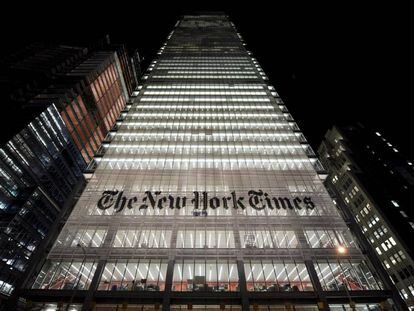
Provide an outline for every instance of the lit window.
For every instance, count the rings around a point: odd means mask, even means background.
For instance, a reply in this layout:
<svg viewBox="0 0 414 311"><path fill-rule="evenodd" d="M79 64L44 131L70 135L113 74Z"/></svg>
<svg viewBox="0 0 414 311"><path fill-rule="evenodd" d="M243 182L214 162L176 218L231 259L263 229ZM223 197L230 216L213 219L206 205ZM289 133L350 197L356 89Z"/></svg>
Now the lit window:
<svg viewBox="0 0 414 311"><path fill-rule="evenodd" d="M119 290L142 291L164 291L167 266L166 260L156 259L143 259L137 260L129 260L114 262L107 262L99 284L99 290L108 290L115 291Z"/></svg>
<svg viewBox="0 0 414 311"><path fill-rule="evenodd" d="M404 211L400 211L400 213L404 218L408 218L408 216Z"/></svg>
<svg viewBox="0 0 414 311"><path fill-rule="evenodd" d="M248 291L274 292L285 291L311 291L312 287L307 270L304 264L302 263L283 261L275 261L265 260L261 261L257 260L245 261L244 265L246 276L246 283Z"/></svg>
<svg viewBox="0 0 414 311"><path fill-rule="evenodd" d="M238 272L236 263L232 261L220 260L219 261L213 260L186 260L182 261L176 261L174 268L172 291L204 291L217 292L238 291Z"/></svg>

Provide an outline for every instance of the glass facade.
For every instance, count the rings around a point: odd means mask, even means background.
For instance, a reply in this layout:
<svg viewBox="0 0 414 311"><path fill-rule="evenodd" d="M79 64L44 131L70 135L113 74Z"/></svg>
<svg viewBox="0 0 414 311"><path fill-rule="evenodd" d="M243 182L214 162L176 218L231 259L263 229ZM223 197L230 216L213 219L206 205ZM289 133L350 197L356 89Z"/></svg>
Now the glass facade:
<svg viewBox="0 0 414 311"><path fill-rule="evenodd" d="M85 163L73 142L55 106L51 105L43 111L26 127L0 148L0 293L8 295L12 293L16 283L24 274L32 258L59 218L65 203L72 195L79 183L84 180L82 171L85 167Z"/></svg>
<svg viewBox="0 0 414 311"><path fill-rule="evenodd" d="M105 136L112 128L121 111L124 107L129 93L126 88L126 82L123 75L123 70L130 69L122 67L117 52L97 52L69 73L68 76L82 78L82 83L79 83L76 88L80 95L76 94L66 95L61 114L72 137L86 162L88 163L93 159L94 155L98 150ZM67 96L73 97L73 100L67 100ZM126 55L121 55L123 60Z"/></svg>
<svg viewBox="0 0 414 311"><path fill-rule="evenodd" d="M49 264L45 265L32 288L64 288L63 282L88 284L87 272L93 273L94 260L100 260L96 269L97 283L93 291L118 293L156 292L179 297L196 297L202 292L205 297L237 297L257 294L288 295L312 295L319 283L325 291L340 291L343 283L350 290L381 290L382 286L368 266L326 190L319 174L322 168L274 88L268 84L266 76L258 63L245 48L242 38L225 15L183 16L142 78L144 83L138 87L116 132L107 136L106 150L49 256ZM63 277L51 277L63 264L75 266L73 273L68 267ZM295 310L314 310L315 306L304 305ZM83 275L79 262L89 265ZM180 304L167 310L181 310ZM219 303L216 309L212 306L204 310L222 309ZM347 250L339 255L338 246Z"/></svg>

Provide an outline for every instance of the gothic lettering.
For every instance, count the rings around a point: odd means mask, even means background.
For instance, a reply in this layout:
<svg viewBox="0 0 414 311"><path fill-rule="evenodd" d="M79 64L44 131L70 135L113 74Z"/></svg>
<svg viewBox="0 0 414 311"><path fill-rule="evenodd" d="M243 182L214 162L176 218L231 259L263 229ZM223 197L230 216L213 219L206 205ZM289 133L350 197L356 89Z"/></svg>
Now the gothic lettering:
<svg viewBox="0 0 414 311"><path fill-rule="evenodd" d="M106 210L112 207L116 213L120 213L126 206L129 210L138 207L139 211L150 208L155 209L162 209L165 207L172 209L185 209L187 202L187 196L175 197L170 194L163 196L161 191L145 191L145 195L142 198L140 205L136 205L139 197L135 196L130 197L124 196L124 191L115 190L111 191L108 190L103 192L101 197L97 203L97 209ZM271 210L277 209L292 210L301 210L305 208L312 211L316 206L311 197L297 197L292 198L286 197L274 197L260 190L251 190L247 192L248 198L248 206L256 210L261 211L267 208ZM229 208L246 210L243 196L239 196L236 191L232 191L230 196L219 197L211 196L205 191L201 192L195 190L191 200L194 216L207 216L209 207L212 210L222 208L228 210Z"/></svg>

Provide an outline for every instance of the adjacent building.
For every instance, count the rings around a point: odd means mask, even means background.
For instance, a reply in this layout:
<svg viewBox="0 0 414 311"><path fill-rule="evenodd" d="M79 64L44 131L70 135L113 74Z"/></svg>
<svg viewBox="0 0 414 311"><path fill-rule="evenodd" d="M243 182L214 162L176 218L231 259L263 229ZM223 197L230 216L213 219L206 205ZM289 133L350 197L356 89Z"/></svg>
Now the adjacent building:
<svg viewBox="0 0 414 311"><path fill-rule="evenodd" d="M102 145L105 151L96 161L96 168L44 264L19 293L30 305L42 310L160 310L343 310L346 306L359 310L377 310L394 300L397 310L406 310L382 269L372 265L363 254L323 184L324 171L287 109L257 61L246 48L243 39L226 15L219 14L182 16L142 78L143 82L133 93L133 97Z"/></svg>
<svg viewBox="0 0 414 311"><path fill-rule="evenodd" d="M124 107L129 96L119 59L116 52L96 52L83 62L67 73L56 82L50 86L41 93L29 101L26 105L45 106L55 103L72 137L86 162L89 163L99 148L106 135L111 129Z"/></svg>
<svg viewBox="0 0 414 311"><path fill-rule="evenodd" d="M58 225L65 210L72 203L71 199L80 188L84 180L82 172L86 165L70 136L55 106L51 105L43 111L33 111L33 117L28 120L29 124L0 148L0 259L0 291L2 295L10 295L28 268L34 254L41 255L44 250L42 243L49 240Z"/></svg>
<svg viewBox="0 0 414 311"><path fill-rule="evenodd" d="M45 255L57 236L67 215L71 210L78 193L85 185L84 171L99 149L106 135L114 126L130 95L128 89L135 88L136 81L127 70L132 70L124 47L120 45L108 46L101 50L57 45L34 44L12 55L2 63L1 95L4 111L13 121L5 119L1 123L2 132L0 153L0 298L8 299L13 292L25 279Z"/></svg>
<svg viewBox="0 0 414 311"><path fill-rule="evenodd" d="M413 237L414 231L414 215L412 207L412 195L414 191L414 164L399 152L398 147L391 143L383 133L369 129L360 124L342 127L335 126L326 133L325 138L318 151L322 162L329 173L326 184L344 204L345 208L350 211L365 237L372 246L391 279L409 305L413 307L414 284Z"/></svg>

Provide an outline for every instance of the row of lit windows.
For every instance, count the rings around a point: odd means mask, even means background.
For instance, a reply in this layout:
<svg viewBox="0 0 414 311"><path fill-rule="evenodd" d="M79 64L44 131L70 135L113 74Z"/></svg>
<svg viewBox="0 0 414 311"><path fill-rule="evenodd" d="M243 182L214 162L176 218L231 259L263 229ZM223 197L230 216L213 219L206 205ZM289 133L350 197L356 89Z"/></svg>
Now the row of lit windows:
<svg viewBox="0 0 414 311"><path fill-rule="evenodd" d="M204 135L207 134L203 132L197 133L173 133L171 134L166 132L160 133L141 132L143 133L136 133L126 136L119 136L113 141L122 143L134 143L138 142L143 143L149 142L154 143L154 142L161 143L194 143L201 142L204 144L216 143L223 144L233 144L237 142L240 142L244 144L253 144L261 142L286 143L297 143L298 139L293 136L292 137L284 136L272 136L264 134L260 135L229 135L225 136L211 135ZM181 134L188 134L186 135L179 135Z"/></svg>
<svg viewBox="0 0 414 311"><path fill-rule="evenodd" d="M313 248L332 248L340 246L344 246L349 247L355 246L353 239L351 235L348 231L326 230L305 230L305 234L308 244Z"/></svg>
<svg viewBox="0 0 414 311"><path fill-rule="evenodd" d="M205 70L218 69L239 70L243 70L247 67L254 68L251 64L230 64L223 63L219 64L212 64L204 65L204 66L200 64L194 65L194 64L189 66L187 65L180 64L172 65L171 64L167 65L160 65L156 67L149 68L150 71L154 69L155 68L158 70L171 70L178 69L182 70L195 69Z"/></svg>
<svg viewBox="0 0 414 311"><path fill-rule="evenodd" d="M128 114L128 118L122 123L126 125L137 125L137 121L141 120L146 122L151 121L155 123L162 121L170 121L195 122L200 123L200 121L205 122L214 123L211 125L217 124L217 120L222 120L225 122L230 118L233 120L229 122L251 120L275 121L276 125L281 126L279 125L288 126L289 124L284 115L270 112L268 113L237 113L233 112L225 113L220 112L214 113L209 112L205 113L184 113L155 113L145 112L143 113L134 113Z"/></svg>
<svg viewBox="0 0 414 311"><path fill-rule="evenodd" d="M202 153L207 154L215 153L220 154L227 153L233 155L246 155L250 154L255 155L268 155L272 154L277 155L302 155L306 152L307 154L310 153L306 146L298 145L283 145L261 146L256 143L251 145L248 144L244 145L228 145L224 144L222 145L218 144L214 145L194 145L194 143L182 145L156 144L152 142L149 144L144 142L138 145L134 144L112 144L106 148L108 148L107 155L126 156L140 154L146 154L153 155L161 153L182 154L198 154Z"/></svg>
<svg viewBox="0 0 414 311"><path fill-rule="evenodd" d="M249 60L250 62L250 58L245 56L233 56L229 57L223 56L217 57L209 56L211 57L205 56L173 56L169 59L171 59L175 61L180 61L184 60L186 61L190 61L190 60L198 63L198 62L214 60L215 61L228 61L245 60ZM165 59L162 59L158 62L162 62L166 60Z"/></svg>
<svg viewBox="0 0 414 311"><path fill-rule="evenodd" d="M236 45L234 46L217 46L213 47L199 46L196 45L192 46L182 46L176 45L178 46L169 45L162 51L169 53L177 53L198 52L204 53L209 52L241 52L242 48Z"/></svg>
<svg viewBox="0 0 414 311"><path fill-rule="evenodd" d="M239 65L242 64L250 65L251 63L252 62L248 59L244 60L234 60L226 58L222 59L203 60L195 61L191 61L187 59L178 60L174 60L164 58L159 60L158 64L163 65L192 65L196 64L197 65L220 66L224 64L235 64ZM154 67L156 63L153 63L152 66L154 65Z"/></svg>
<svg viewBox="0 0 414 311"><path fill-rule="evenodd" d="M234 144L228 145L215 144L211 144L197 145L192 142L188 145L176 144L172 145L156 144L153 143L149 144L121 144L113 143L108 146L109 149L116 149L116 152L125 152L125 150L137 149L145 151L145 150L149 151L153 150L162 149L165 151L170 150L172 151L176 149L197 149L222 150L220 149L237 151L244 150L249 151L253 148L259 151L264 149L288 151L286 150L304 150L303 146L299 144L294 144L290 145L284 144L261 145L257 143L253 145Z"/></svg>
<svg viewBox="0 0 414 311"><path fill-rule="evenodd" d="M142 102L144 101L167 102L201 102L205 101L210 102L271 102L270 98L264 97L167 97L163 96L161 97L143 97L139 100Z"/></svg>
<svg viewBox="0 0 414 311"><path fill-rule="evenodd" d="M257 78L257 76L252 74L248 75L249 74L243 75L203 75L199 74L201 75L156 75L152 76L152 78L163 79L240 79L253 78Z"/></svg>
<svg viewBox="0 0 414 311"><path fill-rule="evenodd" d="M246 157L240 158L227 155L224 157L219 156L215 157L195 158L189 157L183 158L167 157L160 159L148 157L130 158L125 158L113 157L109 155L101 159L101 162L117 162L122 164L125 163L125 164L133 162L137 164L141 164L156 165L154 164L172 165L177 163L193 165L203 167L204 165L208 166L221 164L224 165L238 166L239 168L252 165L253 166L257 165L260 166L267 167L267 165L283 165L283 164L295 167L295 165L310 163L313 160L306 157L286 158L268 158L254 157L248 158Z"/></svg>
<svg viewBox="0 0 414 311"><path fill-rule="evenodd" d="M239 273L236 262L232 260L201 260L176 260L173 268L172 291L224 292L239 291ZM121 260L106 263L104 270L99 283L98 290L125 291L164 291L167 272L167 261L160 259L135 259L133 260ZM274 260L245 260L244 269L248 291L273 292L284 292L313 291L313 289L306 266L303 262ZM320 282L324 290L332 291L349 290L377 290L382 288L364 263L341 260L337 262L318 262L314 264ZM97 264L93 262L85 262L63 261L47 263L33 285L35 289L73 289L88 290Z"/></svg>
<svg viewBox="0 0 414 311"><path fill-rule="evenodd" d="M77 230L70 231L65 234L65 238L63 240L59 238L57 243L62 246L66 246L77 247L79 243L81 246L92 247L101 247L105 239L108 230L100 229L81 229Z"/></svg>
<svg viewBox="0 0 414 311"><path fill-rule="evenodd" d="M89 287L95 272L97 264L95 261L89 262L82 261L82 262L66 260L68 261L46 262L33 285L33 288L38 289L67 290L74 289L83 290L87 290Z"/></svg>
<svg viewBox="0 0 414 311"><path fill-rule="evenodd" d="M253 69L254 68L251 64L247 65L243 64L232 64L234 65L221 63L222 64L208 64L208 66L203 66L200 64L189 66L181 65L183 64L177 65L160 65L155 68L158 70L176 70L174 69L187 70L195 69L204 70L208 70L215 69L215 67L222 69L226 69L235 70L240 69L238 70L243 70L248 66L252 68Z"/></svg>
<svg viewBox="0 0 414 311"><path fill-rule="evenodd" d="M125 121L123 125L125 129L129 130L150 129L177 130L229 130L233 131L244 130L290 130L294 129L294 125L288 123L276 122L264 122L260 123L252 122L229 122L229 123L204 120L191 120L191 118L185 119L176 118L169 121L157 122L152 121L138 122L133 122Z"/></svg>
<svg viewBox="0 0 414 311"><path fill-rule="evenodd" d="M217 89L221 90L221 89L225 90L229 89L233 90L254 89L263 89L264 87L263 85L255 84L195 84L187 83L185 84L173 84L161 85L151 84L147 86L146 85L146 89Z"/></svg>
<svg viewBox="0 0 414 311"><path fill-rule="evenodd" d="M197 70L197 68L193 69L195 70L168 70L168 74L246 74L255 73L255 71L250 69L244 70Z"/></svg>
<svg viewBox="0 0 414 311"><path fill-rule="evenodd" d="M235 241L233 231L225 230L197 229L177 230L176 248L235 248ZM169 248L171 244L172 234L172 230L164 229L144 229L140 230L132 229L118 230L112 243L112 247L156 248ZM242 248L294 248L299 247L298 237L294 231L263 230L244 230L240 231L240 240ZM304 231L309 247L316 248L335 248L339 246L353 247L353 240L348 231L326 230L306 230ZM79 245L86 247L102 247L108 230L100 229L79 229L77 230L64 232L63 236L59 238L58 242L60 246L67 247L76 247Z"/></svg>
<svg viewBox="0 0 414 311"><path fill-rule="evenodd" d="M144 95L267 95L267 93L263 91L146 91L145 90Z"/></svg>
<svg viewBox="0 0 414 311"><path fill-rule="evenodd" d="M146 145L141 147L137 146L133 148L121 148L111 149L111 152L108 151L108 155L126 156L147 155L157 156L162 155L166 157L176 155L197 155L202 156L204 155L209 156L213 154L218 155L229 154L227 155L238 156L279 156L283 155L288 156L301 155L305 154L302 148L294 149L286 149L269 146L264 150L255 145L255 146L236 147L223 145L218 147L198 146L182 146L173 145L169 146L167 145L155 147Z"/></svg>
<svg viewBox="0 0 414 311"><path fill-rule="evenodd" d="M241 110L253 112L260 110L272 111L276 115L283 115L287 117L292 118L290 114L286 113L276 112L275 108L271 104L265 105L260 104L258 105L245 104L241 105L235 104L230 105L226 104L221 105L213 104L189 104L191 105L183 104L155 104L153 103L149 104L141 104L132 108L128 114L128 116L135 116L134 111L142 113L151 113L156 110L158 114L160 109L169 113L173 112L182 114L182 111L194 111L214 113L220 111L228 113L230 112L237 113Z"/></svg>
<svg viewBox="0 0 414 311"><path fill-rule="evenodd" d="M315 263L315 268L322 286L323 290L374 290L378 290L382 288L382 285L375 279L365 263L362 262L343 261L338 262L330 261Z"/></svg>
<svg viewBox="0 0 414 311"><path fill-rule="evenodd" d="M269 142L286 141L295 142L299 139L304 140L302 135L288 132L284 133L280 132L276 133L258 132L241 132L243 131L229 133L224 131L220 132L217 131L209 132L204 129L203 130L191 132L176 132L172 131L168 132L161 131L159 132L155 131L135 132L118 132L115 137L122 141L133 141L145 139L148 140L156 139L158 141L165 139L169 141L197 141L199 140L231 142L236 141L256 141Z"/></svg>

